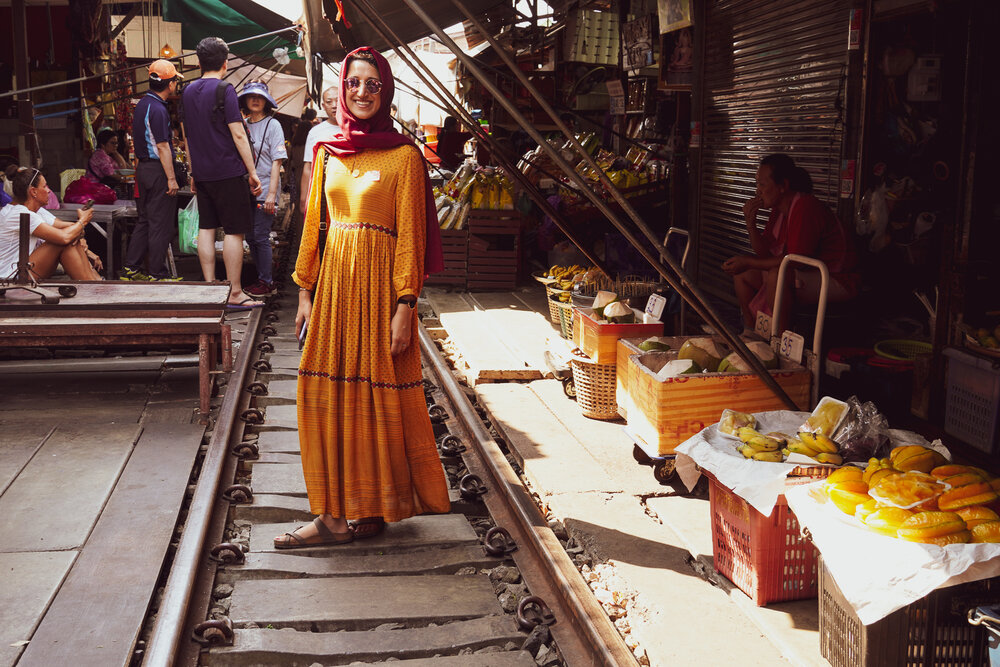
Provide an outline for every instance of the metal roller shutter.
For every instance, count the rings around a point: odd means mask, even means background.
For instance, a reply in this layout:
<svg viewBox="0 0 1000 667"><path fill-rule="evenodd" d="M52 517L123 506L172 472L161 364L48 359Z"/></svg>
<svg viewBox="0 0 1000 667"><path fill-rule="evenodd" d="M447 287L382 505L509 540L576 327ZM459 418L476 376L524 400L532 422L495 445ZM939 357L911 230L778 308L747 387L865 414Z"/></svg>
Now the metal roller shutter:
<svg viewBox="0 0 1000 667"><path fill-rule="evenodd" d="M729 256L750 251L741 205L755 193L755 172L760 159L771 152L786 152L811 173L817 197L836 207L843 132L842 111L848 59L848 19L851 0L715 0L707 6L704 69L704 103L699 214L699 285L707 292L734 302L732 280L719 266Z"/></svg>

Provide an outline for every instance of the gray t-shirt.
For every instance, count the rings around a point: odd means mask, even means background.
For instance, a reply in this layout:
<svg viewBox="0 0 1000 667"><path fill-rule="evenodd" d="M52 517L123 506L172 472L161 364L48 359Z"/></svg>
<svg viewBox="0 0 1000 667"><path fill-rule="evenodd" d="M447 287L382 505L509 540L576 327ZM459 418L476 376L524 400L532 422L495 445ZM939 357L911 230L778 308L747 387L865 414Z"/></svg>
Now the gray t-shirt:
<svg viewBox="0 0 1000 667"><path fill-rule="evenodd" d="M271 116L267 116L256 122L247 121L248 133L256 161L256 172L261 182L262 190L258 197L258 201L265 201L269 190L272 163L278 159L288 159L284 143L284 136L279 122ZM281 185L279 180L275 185L275 192L279 194Z"/></svg>

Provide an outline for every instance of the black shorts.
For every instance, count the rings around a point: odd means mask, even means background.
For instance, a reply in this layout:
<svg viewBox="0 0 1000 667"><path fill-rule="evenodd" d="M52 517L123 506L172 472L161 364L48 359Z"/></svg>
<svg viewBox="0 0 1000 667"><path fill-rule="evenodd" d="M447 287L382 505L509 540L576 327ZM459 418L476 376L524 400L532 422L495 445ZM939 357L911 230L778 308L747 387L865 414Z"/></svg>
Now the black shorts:
<svg viewBox="0 0 1000 667"><path fill-rule="evenodd" d="M196 181L196 192L200 229L215 229L221 226L226 234L247 234L251 228L255 203L247 179L244 175L216 181Z"/></svg>

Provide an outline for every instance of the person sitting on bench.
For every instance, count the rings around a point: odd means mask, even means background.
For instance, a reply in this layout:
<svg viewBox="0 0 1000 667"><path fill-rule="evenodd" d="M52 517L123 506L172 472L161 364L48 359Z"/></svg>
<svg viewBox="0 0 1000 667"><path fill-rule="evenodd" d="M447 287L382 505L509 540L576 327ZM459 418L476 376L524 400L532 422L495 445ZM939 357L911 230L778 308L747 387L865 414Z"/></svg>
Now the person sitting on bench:
<svg viewBox="0 0 1000 667"><path fill-rule="evenodd" d="M775 153L762 159L756 174L756 196L746 202L743 208L749 238L754 254L732 256L721 265L733 278L745 328L753 331L758 310L772 315L779 268L784 255L797 254L823 260L830 273L828 300L832 302L848 301L856 297L860 286L860 275L856 272L857 258L853 235L824 204L812 194L812 181L808 173L800 167L787 154ZM794 291L791 280L786 280L782 297L785 303L818 303L821 277L816 269L800 268L794 271ZM761 232L757 225L757 213L762 208L771 210L765 228ZM791 308L783 308L778 326L778 332L787 330Z"/></svg>
<svg viewBox="0 0 1000 667"><path fill-rule="evenodd" d="M92 216L92 210L78 210L78 220L73 223L56 219L44 206L48 201L50 191L44 175L36 168L23 168L12 178L13 201L0 211L0 277L8 277L16 272L19 255L19 231L21 214L26 213L30 216L29 228L32 240L29 250L32 277L36 280L48 279L55 271L57 264L61 263L72 280L101 280L98 272L102 267L100 259L88 249L82 237L85 228Z"/></svg>

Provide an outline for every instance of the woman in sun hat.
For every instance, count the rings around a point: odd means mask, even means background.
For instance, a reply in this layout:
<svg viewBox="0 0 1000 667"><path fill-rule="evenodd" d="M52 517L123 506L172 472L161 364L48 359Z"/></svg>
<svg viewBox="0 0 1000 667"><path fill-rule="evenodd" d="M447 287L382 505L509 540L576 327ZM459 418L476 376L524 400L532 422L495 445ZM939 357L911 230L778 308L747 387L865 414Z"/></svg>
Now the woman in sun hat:
<svg viewBox="0 0 1000 667"><path fill-rule="evenodd" d="M251 231L246 238L257 269L258 281L244 288L243 292L254 298L269 296L275 293L272 270L272 251L270 235L274 220L277 199L281 191L280 170L283 161L287 158L283 131L279 122L274 119L273 113L277 105L266 84L260 81L253 81L246 84L238 96L241 105L249 114L247 119L248 135L254 155L255 168L262 187L261 193L257 199Z"/></svg>

